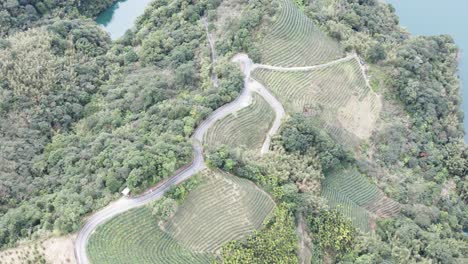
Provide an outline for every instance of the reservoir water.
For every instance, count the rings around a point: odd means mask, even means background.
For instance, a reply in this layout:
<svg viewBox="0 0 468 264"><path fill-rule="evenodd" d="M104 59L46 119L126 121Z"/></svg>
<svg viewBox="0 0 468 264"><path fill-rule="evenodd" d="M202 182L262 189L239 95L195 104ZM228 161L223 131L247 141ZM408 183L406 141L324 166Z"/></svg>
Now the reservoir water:
<svg viewBox="0 0 468 264"><path fill-rule="evenodd" d="M96 22L104 27L106 31L110 34L111 38L114 40L124 35L124 34L128 29L132 28L138 16L142 15L146 6L153 0L118 0L110 7L104 11L96 17Z"/></svg>
<svg viewBox="0 0 468 264"><path fill-rule="evenodd" d="M464 125L466 134L468 131L468 0L384 0L395 7L397 15L400 17L400 24L412 33L416 35L426 35L449 34L454 38L456 43L462 52L460 68L460 75L462 82L463 106L463 110L465 114ZM465 135L465 142L468 142L468 135Z"/></svg>

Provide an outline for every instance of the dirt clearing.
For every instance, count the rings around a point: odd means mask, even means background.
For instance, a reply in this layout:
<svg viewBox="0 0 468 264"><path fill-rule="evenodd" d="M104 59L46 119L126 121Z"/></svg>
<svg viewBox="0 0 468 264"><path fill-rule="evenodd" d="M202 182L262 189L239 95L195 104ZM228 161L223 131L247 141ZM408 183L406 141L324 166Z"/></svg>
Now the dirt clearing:
<svg viewBox="0 0 468 264"><path fill-rule="evenodd" d="M341 107L338 111L338 119L342 126L349 132L355 134L358 138L363 139L368 139L371 135L376 125L377 120L378 120L381 108L381 102L379 97L374 94L370 94L361 100L355 95L351 96L345 106Z"/></svg>
<svg viewBox="0 0 468 264"><path fill-rule="evenodd" d="M75 235L69 235L71 236L55 237L41 241L22 244L15 248L13 248L0 252L0 264L15 264L38 263L45 260L45 263L56 264L76 264L74 253L74 246L73 242L75 238Z"/></svg>

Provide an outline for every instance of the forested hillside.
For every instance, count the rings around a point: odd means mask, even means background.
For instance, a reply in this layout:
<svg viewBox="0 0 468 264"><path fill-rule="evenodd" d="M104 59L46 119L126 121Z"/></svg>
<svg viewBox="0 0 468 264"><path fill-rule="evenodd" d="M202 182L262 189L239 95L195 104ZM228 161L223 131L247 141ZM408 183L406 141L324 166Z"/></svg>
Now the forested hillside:
<svg viewBox="0 0 468 264"><path fill-rule="evenodd" d="M86 217L120 197L122 189L129 187L133 194L139 194L172 176L194 159L192 136L198 126L217 109L235 100L250 82L268 90L285 112L277 135L268 134L276 109L259 93L242 108L216 124L199 147L207 165L201 190L189 181L170 191L161 200L117 216L100 227L88 249L93 259L114 262L149 256L159 259L183 258L230 263L463 263L468 257L468 180L468 147L464 144L457 55L459 51L450 36L414 37L400 27L393 8L379 0L153 0L131 30L115 42L91 19L114 1L110 0L90 1L0 0L0 248L13 247L17 242L80 231ZM225 199L244 209L234 210L239 216L238 222L229 222L230 208L218 202ZM237 191L240 186L269 206L263 209ZM207 208L217 209L211 227L203 219ZM244 62L242 69L230 60L238 53L253 61ZM157 241L154 252L140 245L143 236L150 241ZM197 237L218 238L203 242L209 251L198 250ZM269 136L272 140L266 153L259 153L259 148ZM138 249L127 255L125 242ZM212 226L218 228L217 236L210 236ZM190 230L187 234L179 230L180 225ZM119 254L109 253L116 248Z"/></svg>
<svg viewBox="0 0 468 264"><path fill-rule="evenodd" d="M464 233L468 229L467 200L468 149L463 142L463 131L459 80L457 76L457 49L451 36L413 37L402 29L392 7L378 1L319 0L315 1L294 1L299 8L331 37L340 42L346 51L355 51L370 64L365 65L372 89L383 97L383 107L376 127L370 139L362 142L358 149L352 149L335 135L327 133L318 120L311 120L309 111L294 115L282 125L282 131L276 142L278 156L274 165L286 167L285 163L292 154L300 160L315 159L307 164L318 166L318 175L324 174L320 190L311 191L292 178L278 177L260 161L222 149L211 155L210 162L215 166L252 180L271 192L280 201L289 201L291 211L308 219L308 229L312 242L310 259L335 263L463 263L467 256L467 239ZM232 244L224 249L225 259L247 259L267 252L267 247L259 249L249 246L249 241L242 244ZM265 28L279 20L275 17L263 19ZM271 82L282 86L290 82L283 80ZM263 36L260 28L258 46L262 45ZM298 171L309 171L295 162ZM271 44L286 45L287 39ZM350 167L359 170L349 175ZM298 87L285 85L284 89L294 89ZM292 55L284 59L293 60ZM320 192L323 199L316 197ZM288 102L297 102L290 98Z"/></svg>
<svg viewBox="0 0 468 264"><path fill-rule="evenodd" d="M2 228L0 241L5 244L22 236L28 236L35 228L36 224L52 225L55 217L47 216L52 222L40 223L47 210L55 210L59 205L52 205L51 199L44 196L62 188L62 177L45 176L49 173L44 166L46 162L42 157L47 145L54 136L70 132L73 124L87 114L85 107L98 90L100 85L108 79L109 73L107 68L109 64L105 56L110 46L110 40L102 30L92 23L75 20L58 21L46 26L18 33L2 40L2 48L0 52L0 70L2 81L0 85L1 95L0 112L2 121L0 125L1 137L0 195ZM40 201L31 201L38 196Z"/></svg>
<svg viewBox="0 0 468 264"><path fill-rule="evenodd" d="M110 43L109 36L93 23L81 20L42 21L42 26L2 38L0 51L1 101L1 181L0 242L2 246L9 245L21 238L30 238L36 234L52 231L62 233L77 231L83 216L113 200L116 194L127 185L136 193L171 175L177 169L188 163L192 157L191 147L187 142L195 126L210 112L236 97L243 83L240 72L229 63L221 62L214 70L219 80L219 88L211 88L209 53L204 41L206 36L203 25L196 23L207 9L216 7L216 2L185 6L184 1L170 1L172 15L158 15L169 2L154 1L137 23L137 30L116 43ZM171 32L169 38L161 29Z"/></svg>

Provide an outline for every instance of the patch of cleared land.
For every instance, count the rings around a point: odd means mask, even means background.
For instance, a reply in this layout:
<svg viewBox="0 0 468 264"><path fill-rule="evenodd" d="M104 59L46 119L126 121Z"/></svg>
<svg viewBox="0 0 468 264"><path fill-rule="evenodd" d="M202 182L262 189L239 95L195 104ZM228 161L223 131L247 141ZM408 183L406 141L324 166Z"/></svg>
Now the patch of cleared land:
<svg viewBox="0 0 468 264"><path fill-rule="evenodd" d="M355 169L345 169L347 170L336 171L326 176L322 183L322 196L326 198L330 207L336 209L346 217L350 219L355 226L365 232L371 231L371 225L374 218L381 217L387 217L392 216L398 213L400 209L400 205L396 202L386 197L375 185L371 183Z"/></svg>
<svg viewBox="0 0 468 264"><path fill-rule="evenodd" d="M241 17L243 9L245 8L245 1L241 0L231 0L227 1L222 1L220 5L216 11L216 20L214 24L216 25L215 35L217 39L221 39L228 26L235 21L236 21Z"/></svg>
<svg viewBox="0 0 468 264"><path fill-rule="evenodd" d="M260 149L275 117L275 113L268 103L257 93L253 93L253 99L251 104L247 107L242 109L237 112L230 115L215 123L208 131L205 135L204 142L207 146L214 147L222 145L227 145L233 148L241 146L250 149Z"/></svg>
<svg viewBox="0 0 468 264"><path fill-rule="evenodd" d="M313 252L312 251L312 243L311 239L308 234L307 228L302 215L299 215L298 221L296 229L296 232L299 238L299 245L298 256L299 264L305 264L312 263Z"/></svg>
<svg viewBox="0 0 468 264"><path fill-rule="evenodd" d="M39 242L23 244L17 247L0 252L0 264L16 264L31 263L68 264L72 264L76 263L74 253L74 247L73 242L75 236L66 236L62 237L54 237Z"/></svg>
<svg viewBox="0 0 468 264"><path fill-rule="evenodd" d="M345 56L338 42L325 35L291 0L279 0L279 10L273 21L266 30L266 34L264 38L260 43L261 49L261 63L277 66L308 66L325 63Z"/></svg>
<svg viewBox="0 0 468 264"><path fill-rule="evenodd" d="M88 255L92 263L115 263L209 263L213 261L216 253L224 243L234 239L240 239L261 226L266 217L271 213L275 206L273 200L250 181L219 172L204 171L203 183L190 193L183 204L179 206L174 216L161 226L155 218L148 207L141 207L127 212L112 219L97 229L88 242Z"/></svg>
<svg viewBox="0 0 468 264"><path fill-rule="evenodd" d="M285 107L287 112L294 113L304 113L322 120L329 132L337 137L355 145L357 140L369 138L373 130L381 109L380 98L366 85L366 81L360 69L359 62L355 59L352 59L325 67L307 71L277 71L259 68L254 71L253 77L270 89Z"/></svg>

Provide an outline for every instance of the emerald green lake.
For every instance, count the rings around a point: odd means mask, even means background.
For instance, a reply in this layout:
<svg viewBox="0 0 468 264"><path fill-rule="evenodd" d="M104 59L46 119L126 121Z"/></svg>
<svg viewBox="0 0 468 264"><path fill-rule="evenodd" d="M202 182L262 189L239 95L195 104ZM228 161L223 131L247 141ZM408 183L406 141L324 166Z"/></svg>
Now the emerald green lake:
<svg viewBox="0 0 468 264"><path fill-rule="evenodd" d="M414 34L421 35L449 34L454 38L456 43L462 51L460 70L460 75L462 82L463 106L463 110L465 114L464 124L465 128L465 132L468 132L468 0L384 0L395 7L397 13L400 18L400 24ZM465 138L465 142L468 142L468 134Z"/></svg>
<svg viewBox="0 0 468 264"><path fill-rule="evenodd" d="M96 17L96 22L104 27L106 31L110 34L111 38L114 40L124 35L127 30L132 28L138 16L142 15L146 7L152 0L117 0L113 5L103 12Z"/></svg>

